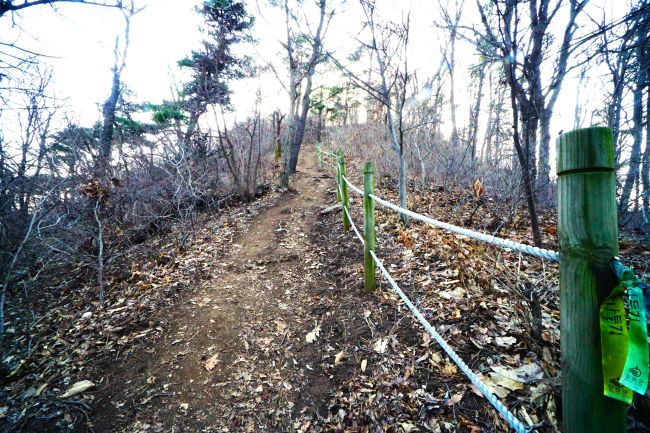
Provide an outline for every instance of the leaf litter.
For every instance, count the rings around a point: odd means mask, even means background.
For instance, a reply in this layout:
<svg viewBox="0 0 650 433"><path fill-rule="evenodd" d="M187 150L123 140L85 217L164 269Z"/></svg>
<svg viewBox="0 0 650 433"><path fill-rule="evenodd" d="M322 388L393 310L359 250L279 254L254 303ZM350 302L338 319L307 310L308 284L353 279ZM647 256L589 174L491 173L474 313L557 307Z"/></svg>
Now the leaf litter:
<svg viewBox="0 0 650 433"><path fill-rule="evenodd" d="M24 357L17 350L3 355L11 380L3 386L7 401L0 405L0 418L24 427L31 420L56 411L62 415L52 421L59 426L87 426L96 431L169 431L181 429L193 431L399 432L416 431L449 432L509 431L506 424L409 314L397 296L382 281L374 295L363 295L363 253L352 234L341 231L339 212L321 213L322 207L333 200L332 178L312 176L314 169L298 175L299 190L282 197L275 193L250 207L249 213L235 208L229 214L206 219L195 240L181 249L161 238L154 243L156 254L134 251L128 273L113 278L114 287L102 309L92 302L92 296L82 297L72 310L63 302L36 325L34 356ZM396 215L378 208L378 252L400 284L441 334L517 416L543 433L559 431L560 384L557 276L555 267L511 252L497 250L416 223L402 228ZM525 220L518 211L509 222L503 219L507 213L480 184L478 200L465 190L432 191L418 201L416 211L459 225L464 225L530 243ZM243 240L260 214L272 224L273 239L257 255L248 255ZM552 231L545 230L547 247L557 248ZM393 191L377 188L387 199L396 200ZM534 298L541 304L541 314L534 318ZM554 214L544 215L545 225L554 226ZM359 222L360 209L352 207L352 216ZM238 253L244 260L228 260Z"/></svg>

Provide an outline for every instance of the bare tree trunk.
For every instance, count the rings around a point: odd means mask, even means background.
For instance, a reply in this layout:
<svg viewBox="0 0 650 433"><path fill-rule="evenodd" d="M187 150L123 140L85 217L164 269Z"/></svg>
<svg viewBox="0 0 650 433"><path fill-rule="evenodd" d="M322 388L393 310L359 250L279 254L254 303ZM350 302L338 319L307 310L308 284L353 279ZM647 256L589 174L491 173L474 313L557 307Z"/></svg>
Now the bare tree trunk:
<svg viewBox="0 0 650 433"><path fill-rule="evenodd" d="M375 119L373 119L373 104L375 100L372 96L368 95L366 101L366 123L375 123ZM366 81L369 85L371 83L372 73L373 57L375 54L374 50L370 50L369 55L369 62L367 72L367 76Z"/></svg>
<svg viewBox="0 0 650 433"><path fill-rule="evenodd" d="M290 23L290 14L288 0L285 0L284 6L286 33L286 46L289 68L289 85L287 89L290 102L290 106L287 121L288 126L286 134L284 138L282 156L283 161L279 184L280 188L288 188L291 171L290 164L290 155L295 133L296 113L296 108L298 97L298 88L300 81L299 76L299 66L294 55L294 42L292 38Z"/></svg>
<svg viewBox="0 0 650 433"><path fill-rule="evenodd" d="M281 131L282 121L284 117L279 110L273 111L272 120L272 126L274 129L274 156L276 165L279 166L282 155L282 146Z"/></svg>
<svg viewBox="0 0 650 433"><path fill-rule="evenodd" d="M650 223L650 87L648 85L646 97L646 125L645 148L643 155L643 162L641 175L643 187L643 200L644 222L647 227ZM650 75L647 68L646 70L646 74ZM650 67L650 64L646 66Z"/></svg>
<svg viewBox="0 0 650 433"><path fill-rule="evenodd" d="M469 141L471 148L471 152L472 166L476 168L477 140L479 125L479 118L483 93L484 80L485 76L484 66L483 65L479 67L479 81L477 87L477 92L475 102L472 111L469 128Z"/></svg>
<svg viewBox="0 0 650 433"><path fill-rule="evenodd" d="M196 131L198 124L198 120L200 116L199 112L195 110L190 115L187 128L184 134L182 134L182 142L184 150L187 151L190 149L191 140Z"/></svg>
<svg viewBox="0 0 650 433"><path fill-rule="evenodd" d="M526 158L525 165L529 167L528 169L532 190L535 191L537 183L537 161L536 154L537 136L539 120L535 115L529 114L525 116L521 116L523 129L522 133L524 140L523 150ZM529 104L526 107L521 107L522 111L528 111L529 112L535 109Z"/></svg>
<svg viewBox="0 0 650 433"><path fill-rule="evenodd" d="M552 112L545 109L540 117L540 144L539 165L540 169L536 185L538 191L537 196L542 206L550 206L553 202L553 189L550 178L550 144L551 138L550 131L550 127Z"/></svg>
<svg viewBox="0 0 650 433"><path fill-rule="evenodd" d="M613 88L607 107L607 125L612 131L613 141L615 148L616 170L620 169L620 158L623 152L621 152L619 139L620 135L620 125L622 106L623 93L626 87L626 82L627 72L629 65L630 55L625 43L621 44L619 53L615 62L612 62L607 44L606 38L604 51L605 61L610 71Z"/></svg>
<svg viewBox="0 0 650 433"><path fill-rule="evenodd" d="M457 29L460 17L459 11L457 11L456 19L451 26L450 41L450 58L447 63L448 65L450 81L450 109L452 129L451 136L451 142L453 147L456 148L458 144L457 112L455 85L455 71L456 49ZM462 3L460 7L462 9Z"/></svg>
<svg viewBox="0 0 650 433"><path fill-rule="evenodd" d="M407 193L407 163L404 146L402 141L400 144L399 161L399 193L400 207L408 210ZM408 220L406 215L400 213L400 219L405 225Z"/></svg>
<svg viewBox="0 0 650 433"><path fill-rule="evenodd" d="M583 1L571 0L569 16L563 35L562 43L558 53L555 70L549 87L550 91L547 101L542 90L541 79L542 81L541 67L543 55L536 65L536 79L539 84L536 88L534 101L538 109L541 122L540 127L539 160L537 197L543 205L550 205L552 201L552 185L550 181L551 166L550 161L550 143L551 139L550 128L550 120L564 80L567 72L569 56L571 51L571 44L576 27L575 23L578 16L587 4L588 0ZM537 42L541 48L546 42L545 34L553 19L554 13L548 14L549 0L541 0L538 16L535 11L535 2L530 1L531 16L539 20L539 24L544 30L540 29L541 39Z"/></svg>
<svg viewBox="0 0 650 433"><path fill-rule="evenodd" d="M583 67L580 74L576 90L576 97L574 111L574 124L573 129L581 129L584 121L584 114L583 110L585 105L581 102L583 97L582 96L583 82L585 81L586 69L587 68Z"/></svg>
<svg viewBox="0 0 650 433"><path fill-rule="evenodd" d="M116 37L114 51L114 61L112 82L110 95L103 105L103 122L99 140L100 156L97 166L97 171L96 176L100 178L105 176L110 173L112 145L115 122L115 113L120 93L121 87L120 76L126 64L126 57L129 45L130 23L131 18L139 11L136 11L132 3L129 11L123 11L125 22L125 34L124 48L121 54L121 63L119 57L119 37Z"/></svg>
<svg viewBox="0 0 650 433"><path fill-rule="evenodd" d="M490 165L496 163L493 157L495 155L499 155L499 145L498 140L501 127L501 120L504 102L504 88L499 85L499 83L496 83L496 87L493 92L494 81L492 77L489 77L489 81L490 89L489 88L490 100L488 122L486 130L483 157L484 161ZM490 71L490 75L492 75L492 71Z"/></svg>
<svg viewBox="0 0 650 433"><path fill-rule="evenodd" d="M288 126L287 131L283 140L283 146L282 157L283 161L279 184L281 188L288 188L289 184L290 168L290 156L295 128L295 121L296 103L298 98L296 77L297 71L291 71L290 76L289 93L290 105L287 122ZM290 71L291 69L291 62L290 60Z"/></svg>
<svg viewBox="0 0 650 433"><path fill-rule="evenodd" d="M308 113L309 111L313 77L317 64L321 61L322 47L322 41L326 18L326 0L319 0L320 14L319 23L312 42L312 52L309 60L307 64L307 70L305 76L306 83L302 93L302 102L300 112L295 120L295 125L292 137L289 161L289 174L295 173L297 168L298 158L304 135Z"/></svg>
<svg viewBox="0 0 650 433"><path fill-rule="evenodd" d="M513 109L513 136L515 149L517 154L521 170L523 186L531 222L531 228L535 245L541 248L542 244L541 232L540 230L533 186L533 180L530 173L529 163L526 155L521 145L518 127L518 113L514 88L511 88L511 102Z"/></svg>
<svg viewBox="0 0 650 433"><path fill-rule="evenodd" d="M306 85L302 97L301 110L295 121L295 129L290 152L289 169L290 174L294 174L297 168L298 158L303 139L306 126L306 122L310 104L310 96L312 88L312 79L315 69L315 65L309 69L306 78Z"/></svg>
<svg viewBox="0 0 650 433"><path fill-rule="evenodd" d="M110 95L103 105L103 119L99 142L100 152L98 166L97 177L103 177L109 174L111 162L112 145L115 120L115 113L120 91L120 78L118 70L117 57L117 53L116 60L113 69L112 85ZM116 39L116 54L117 48L118 40Z"/></svg>
<svg viewBox="0 0 650 433"><path fill-rule="evenodd" d="M643 43L643 37L639 35L636 58L639 66L635 78L635 87L633 97L633 135L634 139L632 149L630 154L628 170L625 179L619 203L619 217L623 219L628 210L632 190L639 175L641 154L641 149L643 138L643 92L645 85L645 76L646 72L644 67L645 63L645 47Z"/></svg>
<svg viewBox="0 0 650 433"><path fill-rule="evenodd" d="M317 122L316 139L317 143L321 143L322 142L322 138L323 118L323 108L319 108L318 111Z"/></svg>
<svg viewBox="0 0 650 433"><path fill-rule="evenodd" d="M237 188L241 200L248 201L248 192L244 181L241 177L242 174L239 169L239 165L235 157L236 150L228 134L227 129L224 124L224 132L218 131L218 140L228 167ZM226 148L224 141L229 146Z"/></svg>
<svg viewBox="0 0 650 433"><path fill-rule="evenodd" d="M513 120L513 137L514 145L521 170L521 177L531 222L531 228L535 245L540 247L542 243L534 191L534 177L533 173L535 148L530 142L535 143L537 126L537 120L533 113L529 112L524 113L523 110L531 110L530 104L527 104L528 100L522 93L521 87L517 80L515 65L507 60L507 55L513 55L516 59L516 44L511 41L517 41L517 30L518 24L516 16L516 2L512 1L507 4L507 9L503 16L504 32L506 36L503 64L510 90L510 98ZM520 115L519 110L521 106L522 113L521 117L524 128L523 134L526 147L522 147L519 126ZM510 27L512 23L513 15L515 19L513 32Z"/></svg>
<svg viewBox="0 0 650 433"><path fill-rule="evenodd" d="M258 174L261 163L262 136L262 121L260 112L258 110L258 120L259 128L258 132L257 149L256 161L253 173L252 180L252 197L255 198L257 194L257 182Z"/></svg>

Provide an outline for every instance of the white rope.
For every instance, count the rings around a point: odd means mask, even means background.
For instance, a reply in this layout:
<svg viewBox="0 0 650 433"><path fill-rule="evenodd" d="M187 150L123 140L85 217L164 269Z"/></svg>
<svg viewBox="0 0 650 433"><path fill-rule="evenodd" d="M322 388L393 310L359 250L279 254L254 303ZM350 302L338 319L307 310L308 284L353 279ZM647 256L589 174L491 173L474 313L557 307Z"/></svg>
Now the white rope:
<svg viewBox="0 0 650 433"><path fill-rule="evenodd" d="M370 250L370 254L386 279L425 329L438 343L447 354L476 387L494 407L497 411L517 433L528 433L529 429L519 420L499 401L485 384L481 382L477 375L470 369L458 355L437 332L399 287L390 275L379 258L375 254L374 250Z"/></svg>
<svg viewBox="0 0 650 433"><path fill-rule="evenodd" d="M363 196L364 194L364 192L351 183L345 176L342 176L343 180L347 183L348 187L358 194Z"/></svg>
<svg viewBox="0 0 650 433"><path fill-rule="evenodd" d="M363 238L355 225L347 207L342 202L342 207L344 211L347 216L349 222L356 235L363 245L365 245L364 239ZM337 181L337 186L339 193L340 198L341 196L341 201L343 201L343 193L341 187L341 186Z"/></svg>
<svg viewBox="0 0 650 433"><path fill-rule="evenodd" d="M433 226L441 228L449 231L494 245L505 249L509 249L549 260L550 261L559 262L559 255L557 252L528 245L486 234L463 228L439 221L413 212L393 204L380 198L373 194L368 195L378 203L384 206Z"/></svg>
<svg viewBox="0 0 650 433"><path fill-rule="evenodd" d="M496 397L491 391L465 363L437 332L399 287L384 266L373 250L370 250L370 254L386 279L425 329L438 343L447 354L513 429L518 433L528 433L529 429L508 410ZM377 197L373 194L369 194L371 198L383 205L429 224L442 228L470 237L498 245L503 247L503 244L495 243L494 240L508 243L507 248L521 251L517 246L521 246L549 252L557 255L557 253L529 246L467 230L420 215L394 205ZM357 229L346 205L341 205L358 239L365 245L363 238ZM363 196L363 192L342 176L343 179L352 190ZM343 200L343 192L340 184L336 182L339 195ZM535 255L553 260L552 258L532 253L527 251L522 251Z"/></svg>
<svg viewBox="0 0 650 433"><path fill-rule="evenodd" d="M346 206L343 206L343 209L347 216L351 226L355 233L358 238L362 244L362 245L366 245L365 244L364 240L359 231L358 231Z"/></svg>

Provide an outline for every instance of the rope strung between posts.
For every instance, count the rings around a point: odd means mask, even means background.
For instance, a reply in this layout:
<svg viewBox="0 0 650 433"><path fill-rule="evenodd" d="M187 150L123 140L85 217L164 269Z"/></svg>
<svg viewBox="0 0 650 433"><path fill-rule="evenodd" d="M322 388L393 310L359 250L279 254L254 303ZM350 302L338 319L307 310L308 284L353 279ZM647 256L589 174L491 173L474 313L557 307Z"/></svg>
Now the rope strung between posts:
<svg viewBox="0 0 650 433"><path fill-rule="evenodd" d="M363 238L355 225L350 213L349 212L348 208L344 205L342 203L342 207L344 211L347 216L349 222L356 235L362 244L365 245L364 239ZM341 187L341 186L337 181L337 187L339 192L339 196L343 198L343 193ZM344 175L342 177L345 179ZM337 170L338 172L338 167Z"/></svg>
<svg viewBox="0 0 650 433"><path fill-rule="evenodd" d="M452 360L492 405L497 411L517 433L529 433L531 429L527 428L522 422L501 403L491 391L465 363L438 333L400 288L389 273L385 268L382 262L376 255L374 251L370 249L369 253L391 286L425 329L436 341ZM362 244L365 245L364 240L355 226L347 207L342 202L342 207L356 235ZM340 176L350 188L358 192L363 193L344 177L346 176ZM337 180L337 187L340 197L343 197L343 192L341 186ZM369 194L374 200L379 201L375 194ZM337 174L340 168L337 167Z"/></svg>
<svg viewBox="0 0 650 433"><path fill-rule="evenodd" d="M559 262L559 254L554 251L520 243L456 226L421 215L393 204L380 198L373 194L369 196L380 204L398 212L405 214L430 225L440 228L503 248L517 251L534 256L546 259L550 261ZM357 193L363 196L363 191L354 185L344 176L342 176L348 187Z"/></svg>
<svg viewBox="0 0 650 433"><path fill-rule="evenodd" d="M344 176L342 176L343 180L347 183L348 187L352 189L353 191L362 196L364 195L363 191L354 185Z"/></svg>
<svg viewBox="0 0 650 433"><path fill-rule="evenodd" d="M362 244L362 245L366 245L363 238L360 233L357 229L355 225L347 208L347 207L344 206L343 208L347 216L351 226L355 233L358 238Z"/></svg>
<svg viewBox="0 0 650 433"><path fill-rule="evenodd" d="M456 226L427 217L408 210L393 204L380 198L373 194L369 196L380 204L391 209L433 226L437 227L465 236L497 246L505 249L509 249L527 254L559 263L559 255L557 252L520 243Z"/></svg>
<svg viewBox="0 0 650 433"><path fill-rule="evenodd" d="M531 430L526 427L523 423L498 400L490 390L466 364L438 333L403 292L385 268L380 259L376 255L371 249L370 254L386 279L425 329L438 343L447 354L476 387L485 397L513 429L518 433L527 433Z"/></svg>

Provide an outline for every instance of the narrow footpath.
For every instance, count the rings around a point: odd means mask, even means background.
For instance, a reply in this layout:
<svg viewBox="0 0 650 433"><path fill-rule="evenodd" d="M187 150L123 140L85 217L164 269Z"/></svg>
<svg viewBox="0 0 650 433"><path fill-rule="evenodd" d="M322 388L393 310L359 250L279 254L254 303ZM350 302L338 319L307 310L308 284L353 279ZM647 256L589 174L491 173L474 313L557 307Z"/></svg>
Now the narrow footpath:
<svg viewBox="0 0 650 433"><path fill-rule="evenodd" d="M312 149L305 149L290 191L282 195L276 205L269 207L254 219L248 231L232 245L231 251L213 265L205 284L176 306L162 337L125 359L119 359L108 370L93 419L95 432L132 431L307 431L313 420L324 416L323 397L332 387L330 375L322 373L320 365L328 351L319 344L324 309L313 299L329 287L313 243L318 237L320 212L327 200L333 182L318 169Z"/></svg>

